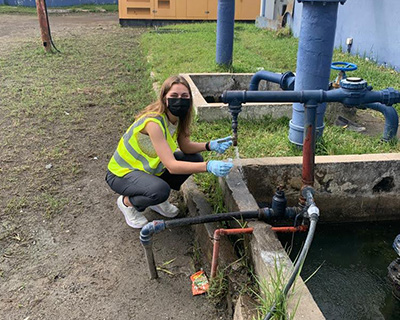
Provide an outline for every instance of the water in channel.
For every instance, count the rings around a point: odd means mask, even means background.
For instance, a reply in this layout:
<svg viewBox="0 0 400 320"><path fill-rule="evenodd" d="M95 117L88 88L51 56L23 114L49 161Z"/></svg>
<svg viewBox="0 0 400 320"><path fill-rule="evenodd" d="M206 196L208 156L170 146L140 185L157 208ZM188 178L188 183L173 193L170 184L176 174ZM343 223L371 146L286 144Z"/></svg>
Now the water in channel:
<svg viewBox="0 0 400 320"><path fill-rule="evenodd" d="M400 320L400 302L391 293L392 287L388 280L388 265L398 257L392 246L395 236L400 233L400 222L396 222L352 223L336 225L317 225L316 233L301 273L302 278L306 279L316 270L321 267L311 278L307 283L308 287L320 309L328 320L364 320L371 319ZM290 257L295 259L307 235L296 233ZM291 235L279 234L280 239L284 247L288 247L291 242Z"/></svg>
<svg viewBox="0 0 400 320"><path fill-rule="evenodd" d="M246 184L246 179L244 174L243 171L242 165L239 153L239 149L238 146L235 146L234 149L235 154L235 158L237 165L238 172L240 173L242 179Z"/></svg>

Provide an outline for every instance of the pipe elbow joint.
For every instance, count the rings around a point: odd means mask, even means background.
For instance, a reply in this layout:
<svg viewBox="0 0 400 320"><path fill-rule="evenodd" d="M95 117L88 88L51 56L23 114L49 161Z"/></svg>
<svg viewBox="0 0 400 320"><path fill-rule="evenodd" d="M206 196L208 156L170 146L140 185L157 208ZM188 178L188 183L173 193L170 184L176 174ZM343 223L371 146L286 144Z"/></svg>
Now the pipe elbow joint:
<svg viewBox="0 0 400 320"><path fill-rule="evenodd" d="M396 110L393 106L389 106L384 104L378 103L368 103L370 104L365 104L364 107L367 108L377 111L381 112L384 115L385 119L384 133L383 134L382 140L387 142L391 140L397 136L398 127L399 123L398 115Z"/></svg>
<svg viewBox="0 0 400 320"><path fill-rule="evenodd" d="M252 77L250 81L249 90L250 91L258 91L259 82L264 79L263 74L264 76L265 71L261 70L261 71L256 72Z"/></svg>
<svg viewBox="0 0 400 320"><path fill-rule="evenodd" d="M153 234L155 234L159 233L164 230L165 230L165 221L163 220L155 220L151 222L150 222L144 226L141 230L140 235L140 240L143 246L146 246L151 245L151 242Z"/></svg>

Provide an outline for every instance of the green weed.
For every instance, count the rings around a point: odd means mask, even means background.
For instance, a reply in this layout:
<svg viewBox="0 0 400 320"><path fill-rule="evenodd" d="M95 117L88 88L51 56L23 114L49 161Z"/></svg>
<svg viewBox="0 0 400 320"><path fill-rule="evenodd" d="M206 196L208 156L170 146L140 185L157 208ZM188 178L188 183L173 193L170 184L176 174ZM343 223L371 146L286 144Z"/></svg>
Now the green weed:
<svg viewBox="0 0 400 320"><path fill-rule="evenodd" d="M26 198L24 197L14 196L8 201L4 210L4 213L7 215L15 215L20 214L23 209L27 207L28 202Z"/></svg>
<svg viewBox="0 0 400 320"><path fill-rule="evenodd" d="M265 315L271 310L272 306L275 306L272 319L279 320L286 320L293 319L296 311L297 307L289 313L288 306L288 298L285 296L283 291L287 280L287 270L284 263L278 258L274 258L274 264L273 268L269 273L269 277L268 281L265 279L259 279L255 277L259 290L252 290L254 295L256 296L260 303L258 307L258 313L257 320L264 319Z"/></svg>
<svg viewBox="0 0 400 320"><path fill-rule="evenodd" d="M35 197L34 201L42 212L42 215L47 219L52 219L55 215L60 214L66 205L69 201L67 198L62 197L45 192Z"/></svg>
<svg viewBox="0 0 400 320"><path fill-rule="evenodd" d="M229 286L228 281L229 281L226 274L226 269L220 269L222 270L217 270L215 277L210 282L209 289L207 293L207 297L210 301L216 305L221 304L221 303L226 296L228 292Z"/></svg>
<svg viewBox="0 0 400 320"><path fill-rule="evenodd" d="M211 205L214 213L219 213L228 212L224 202L222 191L218 182L218 178L211 174L207 175L201 174L203 175L194 175L194 180L199 187L200 190L205 194L208 201Z"/></svg>

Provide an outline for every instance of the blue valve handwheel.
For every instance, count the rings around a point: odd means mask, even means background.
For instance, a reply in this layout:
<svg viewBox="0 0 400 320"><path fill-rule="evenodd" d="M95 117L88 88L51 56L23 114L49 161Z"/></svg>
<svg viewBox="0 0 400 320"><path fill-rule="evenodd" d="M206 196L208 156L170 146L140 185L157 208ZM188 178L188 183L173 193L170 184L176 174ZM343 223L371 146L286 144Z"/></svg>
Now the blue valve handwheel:
<svg viewBox="0 0 400 320"><path fill-rule="evenodd" d="M358 69L356 68L358 68L356 64L347 62L343 62L337 61L339 62L332 62L331 67L331 69L343 71L353 71Z"/></svg>

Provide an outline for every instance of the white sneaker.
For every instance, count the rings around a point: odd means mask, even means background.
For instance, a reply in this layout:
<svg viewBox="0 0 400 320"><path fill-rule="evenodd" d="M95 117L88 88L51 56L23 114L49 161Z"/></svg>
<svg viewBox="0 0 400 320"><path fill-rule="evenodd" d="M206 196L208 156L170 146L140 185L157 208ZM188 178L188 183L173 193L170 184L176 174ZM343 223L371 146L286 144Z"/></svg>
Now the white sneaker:
<svg viewBox="0 0 400 320"><path fill-rule="evenodd" d="M153 206L150 206L150 210L151 209L162 215L166 217L172 218L176 217L179 213L179 209L178 208L167 201L164 202Z"/></svg>
<svg viewBox="0 0 400 320"><path fill-rule="evenodd" d="M141 228L148 223L148 221L144 215L133 207L127 207L123 202L123 196L121 195L117 200L117 204L120 210L121 210L125 217L125 219L128 225L133 228Z"/></svg>

